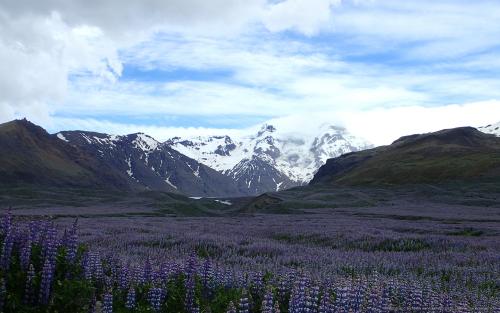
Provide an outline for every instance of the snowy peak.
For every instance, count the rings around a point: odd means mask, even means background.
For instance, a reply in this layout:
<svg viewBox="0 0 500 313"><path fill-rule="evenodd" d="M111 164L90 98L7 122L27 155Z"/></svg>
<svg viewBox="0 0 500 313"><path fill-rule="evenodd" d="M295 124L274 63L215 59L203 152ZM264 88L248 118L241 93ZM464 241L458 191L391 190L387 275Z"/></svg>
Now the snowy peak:
<svg viewBox="0 0 500 313"><path fill-rule="evenodd" d="M130 135L126 136L132 138L132 143L135 147L136 148L141 150L145 152L149 152L153 151L157 149L160 143L153 138L143 133L138 133Z"/></svg>
<svg viewBox="0 0 500 313"><path fill-rule="evenodd" d="M186 138L175 137L165 142L165 145L170 147L187 156L220 172L225 172L231 169L240 161L245 157L245 151L250 147L244 147L242 142L239 142L228 136L207 136L205 137L200 136L196 137Z"/></svg>
<svg viewBox="0 0 500 313"><path fill-rule="evenodd" d="M257 129L239 136L213 136L184 138L176 137L168 140L165 144L182 153L234 179L240 188L249 188L256 194L269 191L279 190L307 183L313 176L317 169L325 163L327 159L350 152L362 150L371 147L369 143L351 135L343 128L330 125L322 125L318 127L316 132L308 130L312 134L290 133L282 131L274 125L264 124Z"/></svg>

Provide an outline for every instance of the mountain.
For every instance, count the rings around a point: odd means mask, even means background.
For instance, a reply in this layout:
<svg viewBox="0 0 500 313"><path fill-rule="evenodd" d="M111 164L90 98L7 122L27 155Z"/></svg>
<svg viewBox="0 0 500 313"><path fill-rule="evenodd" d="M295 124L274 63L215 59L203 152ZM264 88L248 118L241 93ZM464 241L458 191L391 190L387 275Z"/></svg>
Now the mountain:
<svg viewBox="0 0 500 313"><path fill-rule="evenodd" d="M128 181L126 176L106 164L95 159L92 155L81 149L67 144L56 137L47 133L44 129L24 119L9 122L0 125L0 185L7 186L22 186L26 185L37 186L91 187L114 189L131 189L136 185Z"/></svg>
<svg viewBox="0 0 500 313"><path fill-rule="evenodd" d="M448 129L432 133L414 135L402 137L390 145L353 153L346 154L329 160L318 170L310 185L321 184L356 185L392 185L430 183L438 183L452 181L500 181L500 138L482 132L472 127L461 127L463 128Z"/></svg>
<svg viewBox="0 0 500 313"><path fill-rule="evenodd" d="M192 159L142 133L118 136L92 132L78 131L64 131L56 134L61 141L85 151L100 161L126 176L131 181L147 189L181 193L192 196L228 196L243 195L238 190L231 179L212 169Z"/></svg>
<svg viewBox="0 0 500 313"><path fill-rule="evenodd" d="M500 136L500 122L499 122L495 124L491 124L483 127L479 127L478 130L485 133L492 134L498 136Z"/></svg>
<svg viewBox="0 0 500 313"><path fill-rule="evenodd" d="M151 190L182 193L191 196L236 196L255 195L270 191L276 191L307 183L314 173L328 158L370 147L365 142L354 137L342 128L324 125L316 129L313 136L284 132L266 124L252 134L243 136L217 136L182 139L177 137L162 143L142 133L120 136L84 131L65 131L51 135L41 128L25 120L17 120L1 125L0 143L2 163L0 185L30 184L44 186L63 186L111 188L122 190Z"/></svg>
<svg viewBox="0 0 500 313"><path fill-rule="evenodd" d="M298 131L293 133L281 131L272 125L265 124L249 135L232 136L206 136L187 138L176 137L168 140L165 144L182 153L216 170L235 181L240 190L245 190L252 194L259 194L270 191L277 191L300 185L307 184L319 167L325 163L327 159L354 151L360 151L372 146L368 143L351 135L343 128L327 125L320 125L316 130Z"/></svg>

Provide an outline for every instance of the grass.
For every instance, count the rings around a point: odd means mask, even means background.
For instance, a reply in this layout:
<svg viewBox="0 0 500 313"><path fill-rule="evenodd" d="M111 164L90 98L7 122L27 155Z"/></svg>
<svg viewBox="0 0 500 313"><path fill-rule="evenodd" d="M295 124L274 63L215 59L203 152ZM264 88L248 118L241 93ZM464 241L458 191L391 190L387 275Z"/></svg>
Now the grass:
<svg viewBox="0 0 500 313"><path fill-rule="evenodd" d="M458 231L449 232L446 234L453 236L457 236L474 237L478 237L484 235L484 231L478 229L470 228L464 228L466 229L456 230Z"/></svg>

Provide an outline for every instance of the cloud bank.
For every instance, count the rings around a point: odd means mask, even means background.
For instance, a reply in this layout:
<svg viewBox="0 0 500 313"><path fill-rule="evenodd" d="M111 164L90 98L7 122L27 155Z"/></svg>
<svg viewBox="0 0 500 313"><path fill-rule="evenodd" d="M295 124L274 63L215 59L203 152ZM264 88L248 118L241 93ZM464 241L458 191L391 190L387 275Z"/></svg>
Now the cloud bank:
<svg viewBox="0 0 500 313"><path fill-rule="evenodd" d="M319 119L341 125L377 144L385 144L401 135L463 125L478 126L500 121L500 65L496 40L500 35L500 5L494 1L442 0L438 1L340 0L231 1L227 0L69 1L56 0L42 1L21 0L0 2L0 122L25 116L52 131L64 129L88 129L116 133L144 131L163 139L170 135L245 130L255 124L270 120L277 122L298 119L294 124L306 125Z"/></svg>

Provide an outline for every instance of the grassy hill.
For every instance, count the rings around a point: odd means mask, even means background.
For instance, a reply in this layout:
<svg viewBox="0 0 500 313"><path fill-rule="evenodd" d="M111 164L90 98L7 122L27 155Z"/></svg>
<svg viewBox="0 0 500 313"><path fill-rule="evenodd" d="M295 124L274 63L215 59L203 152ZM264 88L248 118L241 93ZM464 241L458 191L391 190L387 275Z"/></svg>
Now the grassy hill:
<svg viewBox="0 0 500 313"><path fill-rule="evenodd" d="M465 127L445 130L432 133L408 136L400 138L391 145L354 153L347 154L337 158L328 160L326 164L320 168L310 184L368 185L393 185L431 183L446 183L454 181L500 181L500 138L480 132L473 128Z"/></svg>

